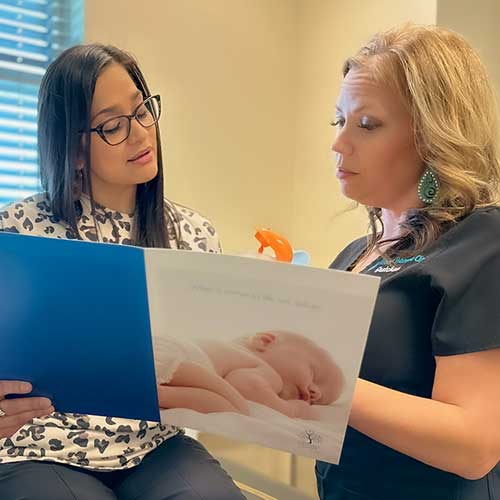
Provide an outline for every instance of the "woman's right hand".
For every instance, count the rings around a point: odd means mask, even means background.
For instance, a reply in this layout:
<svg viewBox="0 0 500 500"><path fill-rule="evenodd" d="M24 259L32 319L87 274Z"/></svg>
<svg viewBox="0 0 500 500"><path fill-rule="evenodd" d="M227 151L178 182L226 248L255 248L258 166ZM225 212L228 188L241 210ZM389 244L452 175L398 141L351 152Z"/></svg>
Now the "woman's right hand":
<svg viewBox="0 0 500 500"><path fill-rule="evenodd" d="M41 397L24 397L13 399L4 399L7 394L27 394L31 392L32 388L31 384L27 382L2 380L0 384L0 439L10 437L28 422L34 418L48 415L54 411L54 407L49 399Z"/></svg>

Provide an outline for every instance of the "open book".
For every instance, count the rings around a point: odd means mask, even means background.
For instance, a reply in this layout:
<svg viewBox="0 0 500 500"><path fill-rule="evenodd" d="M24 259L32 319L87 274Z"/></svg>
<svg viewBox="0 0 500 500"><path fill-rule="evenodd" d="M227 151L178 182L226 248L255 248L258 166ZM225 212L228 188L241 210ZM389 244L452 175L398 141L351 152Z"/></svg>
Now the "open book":
<svg viewBox="0 0 500 500"><path fill-rule="evenodd" d="M50 397L57 411L151 420L211 432L338 463L354 389L378 288L379 278L239 257L172 250L150 249L0 233L0 379L30 380L35 394Z"/></svg>

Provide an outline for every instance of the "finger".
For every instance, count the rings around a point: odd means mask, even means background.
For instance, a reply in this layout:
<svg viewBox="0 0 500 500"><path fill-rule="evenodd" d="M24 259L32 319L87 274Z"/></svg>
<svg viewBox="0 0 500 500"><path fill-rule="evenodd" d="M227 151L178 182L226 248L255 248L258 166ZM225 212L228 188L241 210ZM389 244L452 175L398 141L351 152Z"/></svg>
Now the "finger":
<svg viewBox="0 0 500 500"><path fill-rule="evenodd" d="M0 438L9 438L13 436L22 426L16 426L18 427L2 428L0 431Z"/></svg>
<svg viewBox="0 0 500 500"><path fill-rule="evenodd" d="M0 418L0 434L4 434L4 429L19 428L21 427L33 419L39 417L46 416L54 411L54 407L50 407L45 409L41 409L34 411L29 411L10 416L5 416Z"/></svg>
<svg viewBox="0 0 500 500"><path fill-rule="evenodd" d="M26 394L32 391L32 385L28 382L18 381L14 381L0 380L0 399L2 399L8 394Z"/></svg>
<svg viewBox="0 0 500 500"><path fill-rule="evenodd" d="M4 411L7 416L11 416L17 414L29 411L34 411L39 410L46 409L52 405L52 401L47 398L41 397L24 397L22 398L8 399L0 401L0 408Z"/></svg>

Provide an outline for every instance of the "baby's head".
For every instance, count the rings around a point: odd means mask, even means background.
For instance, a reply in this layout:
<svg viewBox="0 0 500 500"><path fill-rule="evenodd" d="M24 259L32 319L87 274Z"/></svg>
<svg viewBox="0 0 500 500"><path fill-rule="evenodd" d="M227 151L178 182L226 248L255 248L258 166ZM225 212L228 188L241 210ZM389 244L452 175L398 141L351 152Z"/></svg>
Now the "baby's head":
<svg viewBox="0 0 500 500"><path fill-rule="evenodd" d="M335 401L341 393L343 384L343 375L329 353L309 339L302 335L296 333L280 331L270 331L258 333L245 339L245 344L253 353L273 367L283 380L284 386L279 396L286 400L301 399L314 404L328 405Z"/></svg>

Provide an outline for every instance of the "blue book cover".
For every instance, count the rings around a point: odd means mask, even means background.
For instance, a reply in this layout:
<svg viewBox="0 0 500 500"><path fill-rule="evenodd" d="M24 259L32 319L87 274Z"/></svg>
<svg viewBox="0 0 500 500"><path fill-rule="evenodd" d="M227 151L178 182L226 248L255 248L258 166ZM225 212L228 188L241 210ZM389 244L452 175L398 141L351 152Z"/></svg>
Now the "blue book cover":
<svg viewBox="0 0 500 500"><path fill-rule="evenodd" d="M30 381L33 385L33 395L49 397L57 411L160 421L159 414L150 327L144 257L144 251L139 248L0 233L0 379Z"/></svg>
<svg viewBox="0 0 500 500"><path fill-rule="evenodd" d="M371 276L209 253L62 240L0 233L0 379L27 380L33 384L33 394L50 397L57 411L155 421L240 439L335 463L339 460L356 382L380 280Z"/></svg>

